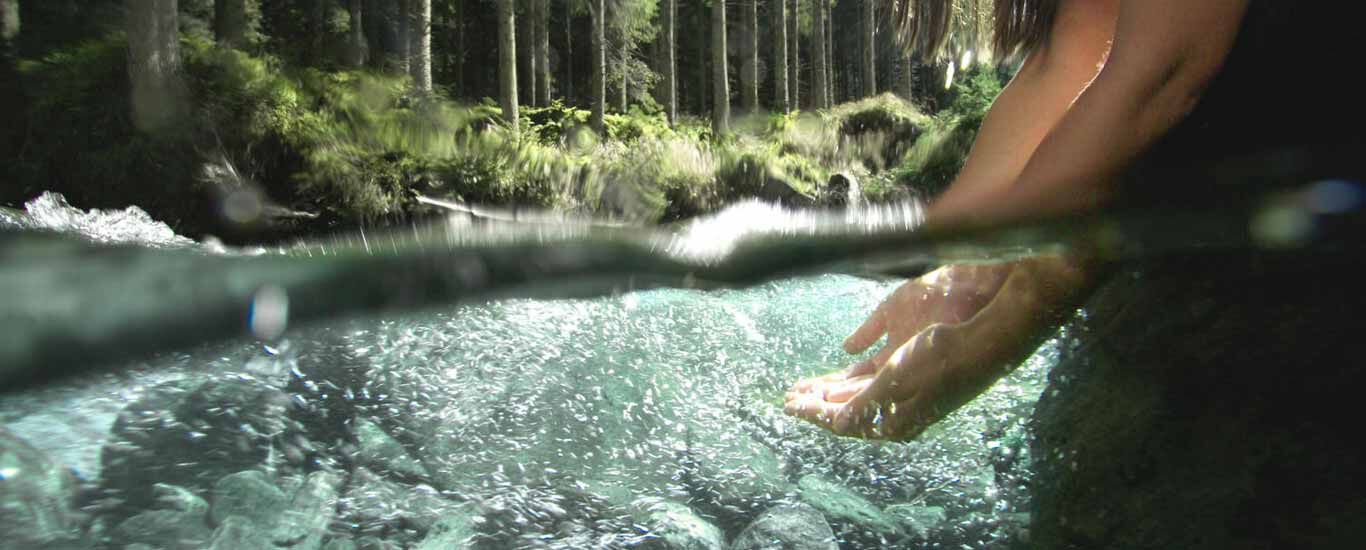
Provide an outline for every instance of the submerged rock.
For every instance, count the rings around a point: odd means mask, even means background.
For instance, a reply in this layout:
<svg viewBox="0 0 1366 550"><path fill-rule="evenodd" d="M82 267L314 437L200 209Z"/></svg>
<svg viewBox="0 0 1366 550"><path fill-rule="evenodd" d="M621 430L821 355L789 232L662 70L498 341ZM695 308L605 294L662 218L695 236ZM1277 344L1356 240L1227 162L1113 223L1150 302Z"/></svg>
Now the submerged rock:
<svg viewBox="0 0 1366 550"><path fill-rule="evenodd" d="M166 550L198 550L208 542L214 533L208 522L209 505L204 499L183 488L171 485L157 484L155 490L158 496L159 508L138 514L119 524L115 531L115 539L125 544L141 543Z"/></svg>
<svg viewBox="0 0 1366 550"><path fill-rule="evenodd" d="M938 506L930 506L911 504L895 504L887 507L884 511L886 515L892 517L901 527L903 531L921 541L930 541L933 533L943 528L947 522L948 517L945 508Z"/></svg>
<svg viewBox="0 0 1366 550"><path fill-rule="evenodd" d="M692 428L686 454L680 457L680 466L688 496L700 510L717 519L718 523L729 533L737 532L770 503L791 491L791 485L784 476L782 460L769 448L740 430L733 419L724 417L717 421L715 427L696 425Z"/></svg>
<svg viewBox="0 0 1366 550"><path fill-rule="evenodd" d="M873 503L848 488L813 475L808 475L801 478L798 483L801 500L819 510L831 522L844 538L851 538L876 544L883 545L891 542L900 532L896 522Z"/></svg>
<svg viewBox="0 0 1366 550"><path fill-rule="evenodd" d="M252 470L229 475L218 481L213 490L212 515L214 522L221 525L230 517L237 516L267 531L278 523L289 506L289 500L285 493L270 479L263 472Z"/></svg>
<svg viewBox="0 0 1366 550"><path fill-rule="evenodd" d="M173 484L197 493L206 493L225 476L247 470L288 470L301 464L305 452L313 446L297 423L288 416L291 400L282 390L254 380L233 378L216 380L198 385L189 381L177 381L154 388L142 399L126 407L116 420L109 440L103 449L101 488L119 503L109 512L116 521L153 507L155 483Z"/></svg>
<svg viewBox="0 0 1366 550"><path fill-rule="evenodd" d="M259 471L247 471L224 477L215 487L213 496L212 517L221 526L233 518L248 523L272 544L303 550L317 549L321 546L329 524L335 513L340 477L328 472L314 472L301 481L289 497L272 481Z"/></svg>
<svg viewBox="0 0 1366 550"><path fill-rule="evenodd" d="M766 511L740 533L732 543L731 550L838 550L835 536L829 524L819 510L807 504L800 503L777 505Z"/></svg>
<svg viewBox="0 0 1366 550"><path fill-rule="evenodd" d="M355 456L357 462L378 472L412 478L425 479L430 477L425 467L418 461L410 456L401 444L375 423L363 418L356 418L354 424L354 428L357 445Z"/></svg>
<svg viewBox="0 0 1366 550"><path fill-rule="evenodd" d="M15 548L27 547L62 548L74 547L82 538L84 517L75 507L79 489L76 479L69 469L57 463L47 455L0 427L0 532L6 545L13 544Z"/></svg>
<svg viewBox="0 0 1366 550"><path fill-rule="evenodd" d="M223 520L213 534L208 550L239 550L253 548L265 549L273 546L266 532L258 528L256 524L249 520L240 516L229 516Z"/></svg>
<svg viewBox="0 0 1366 550"><path fill-rule="evenodd" d="M326 543L323 547L323 550L357 550L358 547L356 542L348 538L333 538Z"/></svg>
<svg viewBox="0 0 1366 550"><path fill-rule="evenodd" d="M287 512L282 516L273 536L274 542L278 545L287 545L298 550L315 550L321 546L329 525L335 514L341 477L329 472L319 471L309 474L291 498Z"/></svg>
<svg viewBox="0 0 1366 550"><path fill-rule="evenodd" d="M412 548L416 550L464 550L473 548L473 539L476 534L472 518L463 512L458 514L449 514L436 521L422 541Z"/></svg>
<svg viewBox="0 0 1366 550"><path fill-rule="evenodd" d="M402 484L374 473L364 468L357 468L352 474L345 491L338 503L341 518L360 535L385 536L412 543L419 534L429 532L442 519L457 512L457 505L441 496L435 489L424 485L413 486Z"/></svg>
<svg viewBox="0 0 1366 550"><path fill-rule="evenodd" d="M657 499L644 499L633 504L633 516L648 530L648 534L652 539L648 547L663 550L719 550L724 548L724 536L718 528L700 516L685 504Z"/></svg>

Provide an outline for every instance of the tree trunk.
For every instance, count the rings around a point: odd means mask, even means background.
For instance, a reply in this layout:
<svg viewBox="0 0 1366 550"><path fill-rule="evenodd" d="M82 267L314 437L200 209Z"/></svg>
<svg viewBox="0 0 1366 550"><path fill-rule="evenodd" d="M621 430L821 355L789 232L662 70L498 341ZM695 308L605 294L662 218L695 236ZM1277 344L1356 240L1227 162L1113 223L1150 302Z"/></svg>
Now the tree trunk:
<svg viewBox="0 0 1366 550"><path fill-rule="evenodd" d="M662 69L662 77L664 89L664 106L666 115L671 125L677 121L677 77L676 54L676 33L675 29L677 13L676 0L664 0L662 7L662 40L664 51L664 59Z"/></svg>
<svg viewBox="0 0 1366 550"><path fill-rule="evenodd" d="M694 59L696 60L695 68L696 88L693 94L695 103L695 113L701 115L708 112L709 103L711 96L710 73L710 41L705 39L695 39L690 41L696 46ZM693 17L695 25L694 36L705 36L703 28L710 29L710 12L699 3Z"/></svg>
<svg viewBox="0 0 1366 550"><path fill-rule="evenodd" d="M501 103L504 117L513 130L517 130L519 126L517 76L515 25L515 0L497 0L497 22L499 41L499 70Z"/></svg>
<svg viewBox="0 0 1366 550"><path fill-rule="evenodd" d="M452 60L451 79L455 96L463 96L469 92L465 80L466 44L466 0L454 0L454 12L451 21L454 34L452 52Z"/></svg>
<svg viewBox="0 0 1366 550"><path fill-rule="evenodd" d="M835 94L835 83L834 50L833 23L833 13L830 0L818 0L823 4L824 15L823 19L824 25L826 70L827 100L827 107L833 107L838 101Z"/></svg>
<svg viewBox="0 0 1366 550"><path fill-rule="evenodd" d="M757 12L757 0L745 0L741 7L745 31L742 35L741 85L742 89L742 106L745 111L752 112L758 110L758 40L759 32Z"/></svg>
<svg viewBox="0 0 1366 550"><path fill-rule="evenodd" d="M591 11L593 29L591 35L591 80L592 122L593 128L601 136L606 137L605 119L606 97L605 80L606 60L605 29L606 11L605 0L592 0Z"/></svg>
<svg viewBox="0 0 1366 550"><path fill-rule="evenodd" d="M812 90L813 98L813 106L818 109L829 109L831 105L829 93L827 66L829 62L827 55L825 29L827 24L826 17L826 11L828 0L817 0L813 15L812 42L812 56L814 61Z"/></svg>
<svg viewBox="0 0 1366 550"><path fill-rule="evenodd" d="M309 53L310 61L315 65L320 65L326 54L324 47L325 39L325 23L327 8L327 0L313 0L309 24L310 28L310 41Z"/></svg>
<svg viewBox="0 0 1366 550"><path fill-rule="evenodd" d="M566 73L564 95L570 104L576 104L576 99L574 91L573 52L573 4L570 2L564 2L565 8L565 55L563 56Z"/></svg>
<svg viewBox="0 0 1366 550"><path fill-rule="evenodd" d="M404 74L409 73L410 63L410 11L410 0L399 0L397 7L398 34L396 38L395 71Z"/></svg>
<svg viewBox="0 0 1366 550"><path fill-rule="evenodd" d="M729 132L729 94L727 56L726 17L725 2L721 0L712 0L712 23L711 27L712 39L713 83L712 127L714 136L719 139Z"/></svg>
<svg viewBox="0 0 1366 550"><path fill-rule="evenodd" d="M549 0L533 0L535 7L535 48L536 66L540 72L536 78L536 99L537 105L545 106L551 104L551 73L549 65L549 15L550 9Z"/></svg>
<svg viewBox="0 0 1366 550"><path fill-rule="evenodd" d="M875 41L876 33L876 8L874 0L863 0L862 11L862 28L863 32L862 51L862 69L863 95L868 98L877 94Z"/></svg>
<svg viewBox="0 0 1366 550"><path fill-rule="evenodd" d="M539 73L535 51L536 34L535 25L536 16L535 11L535 0L527 0L522 4L526 7L524 28L528 31L524 33L524 39L518 45L518 52L521 60L518 66L520 70L524 70L524 78L519 77L519 83L523 84L521 91L524 95L523 99L524 103L530 106L536 106L537 77Z"/></svg>
<svg viewBox="0 0 1366 550"><path fill-rule="evenodd" d="M912 56L908 54L902 54L900 66L901 70L900 85L900 92L903 98L908 101L912 100L914 96L914 65Z"/></svg>
<svg viewBox="0 0 1366 550"><path fill-rule="evenodd" d="M16 57L14 44L20 32L20 17L18 0L0 0L0 95L9 99L11 91L17 91L18 79L15 63ZM7 106L11 108L23 108L21 104Z"/></svg>
<svg viewBox="0 0 1366 550"><path fill-rule="evenodd" d="M359 68L365 64L368 56L368 47L364 31L364 18L363 0L349 0L349 9L350 19L349 26L348 49L346 57L346 62L350 67Z"/></svg>
<svg viewBox="0 0 1366 550"><path fill-rule="evenodd" d="M787 34L788 42L788 76L789 100L791 109L801 109L800 94L800 62L799 37L800 5L798 0L790 0Z"/></svg>
<svg viewBox="0 0 1366 550"><path fill-rule="evenodd" d="M127 0L127 31L129 46L129 72L131 87L131 105L134 123L139 130L151 132L166 128L182 114L184 96L179 78L180 64L177 0Z"/></svg>
<svg viewBox="0 0 1366 550"><path fill-rule="evenodd" d="M432 57L431 53L432 31L432 0L410 0L412 12L410 33L412 37L410 57L410 72L414 82L414 87L419 93L426 94L432 92Z"/></svg>
<svg viewBox="0 0 1366 550"><path fill-rule="evenodd" d="M215 9L214 26L215 40L221 45L234 48L245 47L247 25L246 0L215 0Z"/></svg>
<svg viewBox="0 0 1366 550"><path fill-rule="evenodd" d="M772 17L771 26L773 37L774 105L775 109L781 112L790 112L788 74L787 11L787 4L785 0L771 1L769 7Z"/></svg>

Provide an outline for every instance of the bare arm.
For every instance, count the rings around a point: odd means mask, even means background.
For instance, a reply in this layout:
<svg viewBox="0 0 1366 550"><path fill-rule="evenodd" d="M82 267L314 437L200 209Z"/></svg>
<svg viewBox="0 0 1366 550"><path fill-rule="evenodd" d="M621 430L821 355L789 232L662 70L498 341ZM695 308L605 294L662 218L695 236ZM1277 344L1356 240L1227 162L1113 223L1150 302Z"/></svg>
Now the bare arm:
<svg viewBox="0 0 1366 550"><path fill-rule="evenodd" d="M1017 179L965 200L942 200L931 206L927 217L933 224L992 224L1083 210L1099 206L1112 194L1112 180L1152 143L1186 116L1199 100L1204 88L1216 76L1235 40L1248 0L1123 0L1112 51L1103 70L1041 142Z"/></svg>
<svg viewBox="0 0 1366 550"><path fill-rule="evenodd" d="M993 103L984 120L963 168L945 193L936 200L936 205L974 204L1014 182L1042 140L1058 123L1078 96L1096 76L1108 51L1114 33L1119 3L1115 0L1073 0L1064 2L1047 42L1029 54L1019 71Z"/></svg>

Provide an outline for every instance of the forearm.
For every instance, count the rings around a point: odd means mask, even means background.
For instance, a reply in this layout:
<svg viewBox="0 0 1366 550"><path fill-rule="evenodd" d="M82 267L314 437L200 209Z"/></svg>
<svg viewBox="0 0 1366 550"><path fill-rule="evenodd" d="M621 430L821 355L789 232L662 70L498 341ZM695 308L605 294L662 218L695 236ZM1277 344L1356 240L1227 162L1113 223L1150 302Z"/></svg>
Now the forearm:
<svg viewBox="0 0 1366 550"><path fill-rule="evenodd" d="M1040 144L1016 179L970 201L939 202L931 206L926 218L935 225L995 224L1088 210L1101 205L1112 195L1114 179L1157 139L1183 119L1199 100L1200 94L1219 69L1233 42L1247 0L1201 1L1183 12L1178 0L1132 0L1125 3L1115 41L1115 51L1100 74Z"/></svg>
<svg viewBox="0 0 1366 550"><path fill-rule="evenodd" d="M953 208L975 204L1012 184L1022 172L1034 151L1068 111L1072 104L1095 77L1109 50L1117 14L1114 7L1105 2L1078 1L1065 3L1048 42L1029 55L1015 76L994 102L985 117L962 169L948 189L934 200L938 208Z"/></svg>
<svg viewBox="0 0 1366 550"><path fill-rule="evenodd" d="M1019 175L1028 161L1030 152L1034 150L1066 111L1081 84L1069 93L1059 79L1050 79L1043 57L1047 53L1040 52L1028 58L1018 73L995 100L983 120L976 138L961 170L947 190L935 200L942 203L971 202L976 198L995 192Z"/></svg>

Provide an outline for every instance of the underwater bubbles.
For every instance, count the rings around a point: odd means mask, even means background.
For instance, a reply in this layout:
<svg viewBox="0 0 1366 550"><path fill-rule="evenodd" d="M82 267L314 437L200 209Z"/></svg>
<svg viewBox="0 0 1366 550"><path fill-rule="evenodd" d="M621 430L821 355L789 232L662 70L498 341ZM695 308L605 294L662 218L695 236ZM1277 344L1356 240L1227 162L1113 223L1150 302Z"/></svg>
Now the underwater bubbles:
<svg viewBox="0 0 1366 550"><path fill-rule="evenodd" d="M254 295L249 315L249 326L252 334L261 340L272 341L278 339L283 333L286 328L288 319L289 301L287 294L282 288L272 285L267 285L258 290Z"/></svg>

